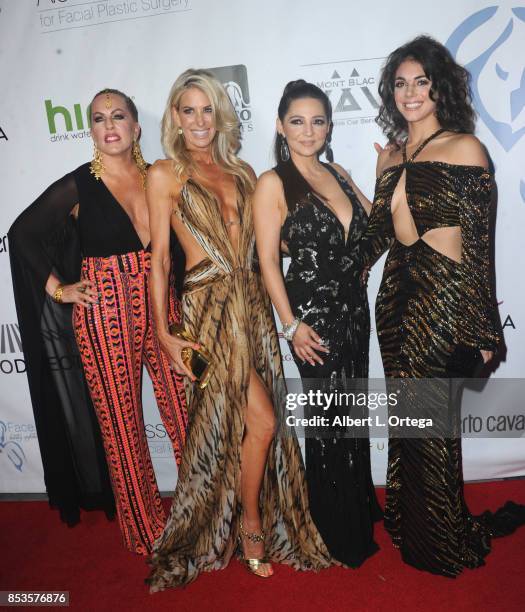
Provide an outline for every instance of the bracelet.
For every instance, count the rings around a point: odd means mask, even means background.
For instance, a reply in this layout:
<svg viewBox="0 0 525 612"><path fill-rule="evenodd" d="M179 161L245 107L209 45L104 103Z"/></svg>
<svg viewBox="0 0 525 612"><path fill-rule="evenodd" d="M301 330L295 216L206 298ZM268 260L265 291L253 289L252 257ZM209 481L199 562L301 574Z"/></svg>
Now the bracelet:
<svg viewBox="0 0 525 612"><path fill-rule="evenodd" d="M287 341L291 342L300 323L302 319L296 318L289 324L282 324L282 330L283 336Z"/></svg>
<svg viewBox="0 0 525 612"><path fill-rule="evenodd" d="M59 284L55 290L55 291L52 297L53 301L60 304L63 303L62 296L64 288L64 285L60 284Z"/></svg>

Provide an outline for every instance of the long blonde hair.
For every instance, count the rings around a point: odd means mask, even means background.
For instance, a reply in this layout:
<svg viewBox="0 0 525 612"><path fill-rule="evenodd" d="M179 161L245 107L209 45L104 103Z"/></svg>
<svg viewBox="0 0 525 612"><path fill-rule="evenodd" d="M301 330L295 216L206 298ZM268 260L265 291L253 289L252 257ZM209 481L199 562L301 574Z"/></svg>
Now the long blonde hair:
<svg viewBox="0 0 525 612"><path fill-rule="evenodd" d="M247 164L237 157L236 153L240 147L240 131L239 120L230 100L223 86L210 72L200 69L188 69L177 78L170 91L162 120L161 129L162 133L161 140L163 148L167 156L174 161L176 174L180 178L184 175L191 175L195 170L194 162L190 153L186 147L184 137L178 133L178 126L174 120L172 111L173 107L179 109L180 100L185 91L193 87L200 89L209 98L215 122L216 134L212 142L212 159L228 173L235 175L240 179L244 188L250 193L254 188L254 181L248 169Z"/></svg>

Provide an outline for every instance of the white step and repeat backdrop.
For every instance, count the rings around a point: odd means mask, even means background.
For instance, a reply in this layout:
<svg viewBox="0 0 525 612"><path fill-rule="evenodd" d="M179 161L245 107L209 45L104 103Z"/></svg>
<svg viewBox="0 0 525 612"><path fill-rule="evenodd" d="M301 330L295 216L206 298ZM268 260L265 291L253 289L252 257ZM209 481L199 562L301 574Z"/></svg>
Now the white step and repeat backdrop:
<svg viewBox="0 0 525 612"><path fill-rule="evenodd" d="M0 103L0 187L2 195L0 221L0 492L37 492L45 490L13 300L8 255L7 230L14 219L50 183L90 158L92 151L86 110L93 93L105 87L117 87L134 97L140 112L145 157L151 161L163 156L159 141L159 124L169 88L177 75L190 66L214 69L230 92L243 126L242 156L260 173L272 165L271 149L277 104L286 81L302 77L317 84L329 94L335 109L333 147L337 161L347 168L367 195L373 195L375 158L372 142L383 140L374 120L377 110L377 78L386 54L418 33L429 33L445 44L472 73L476 106L479 114L478 133L495 162L498 191L496 246L497 293L508 352L494 376L502 378L522 378L525 368L523 264L523 238L525 223L525 6L512 2L442 0L438 3L404 1L293 0L0 0L0 68L2 92ZM465 475L468 480L525 475L525 443L521 439L465 440ZM144 394L148 437L161 489L173 489L177 471L154 402L149 382L146 376ZM384 484L387 440L371 440L375 483ZM371 353L371 376L383 376L377 342L373 333ZM371 277L369 295L373 307L382 268L377 265ZM282 344L288 375L296 373L287 346ZM504 410L504 394L495 409ZM56 367L74 367L66 360Z"/></svg>

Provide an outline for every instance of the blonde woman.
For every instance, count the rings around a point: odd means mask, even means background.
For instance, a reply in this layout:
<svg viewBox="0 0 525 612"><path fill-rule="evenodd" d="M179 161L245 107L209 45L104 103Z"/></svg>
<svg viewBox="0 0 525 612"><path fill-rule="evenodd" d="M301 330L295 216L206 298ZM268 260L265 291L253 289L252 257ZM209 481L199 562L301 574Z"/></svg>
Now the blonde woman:
<svg viewBox="0 0 525 612"><path fill-rule="evenodd" d="M170 516L165 531L155 545L149 582L153 591L189 584L201 572L225 567L238 545L240 555L250 572L268 578L273 572L269 560L288 563L299 569L317 569L330 565L330 557L310 517L299 448L295 437L280 438L274 435L282 401L282 365L269 301L258 272L253 269L254 236L250 201L256 181L252 169L234 154L239 147L239 121L222 85L209 73L202 70L187 70L174 82L163 119L163 145L169 159L155 162L148 174L147 191L152 237L152 264L151 291L159 341L178 372L186 375L189 422L186 445ZM182 301L184 326L199 345L177 339L169 334L166 306L168 293L170 228L174 229L187 257ZM212 355L213 373L204 390L193 384L194 375L182 361L181 350L187 347L203 347Z"/></svg>

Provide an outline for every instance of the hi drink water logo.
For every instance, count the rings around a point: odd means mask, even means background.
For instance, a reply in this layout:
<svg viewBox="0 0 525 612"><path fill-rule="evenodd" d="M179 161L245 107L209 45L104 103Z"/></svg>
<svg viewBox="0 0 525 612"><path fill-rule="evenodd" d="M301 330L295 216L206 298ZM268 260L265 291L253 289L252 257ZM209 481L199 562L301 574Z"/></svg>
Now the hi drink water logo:
<svg viewBox="0 0 525 612"><path fill-rule="evenodd" d="M445 44L455 58L464 42L469 40L469 47L479 49L476 56L468 61L462 62L472 75L472 89L474 105L481 119L506 152L510 151L521 139L525 134L525 59L523 41L525 37L525 7L512 8L505 26L491 39L487 40L485 24L494 18L500 9L496 5L476 12L463 21L453 32ZM521 180L520 188L522 198L525 202L525 181ZM498 31L493 26L492 31Z"/></svg>
<svg viewBox="0 0 525 612"><path fill-rule="evenodd" d="M46 99L44 103L49 132L51 136L51 142L67 141L71 139L82 139L90 136L91 119L90 104L83 110L81 104L76 103L70 108L56 104L50 99Z"/></svg>

